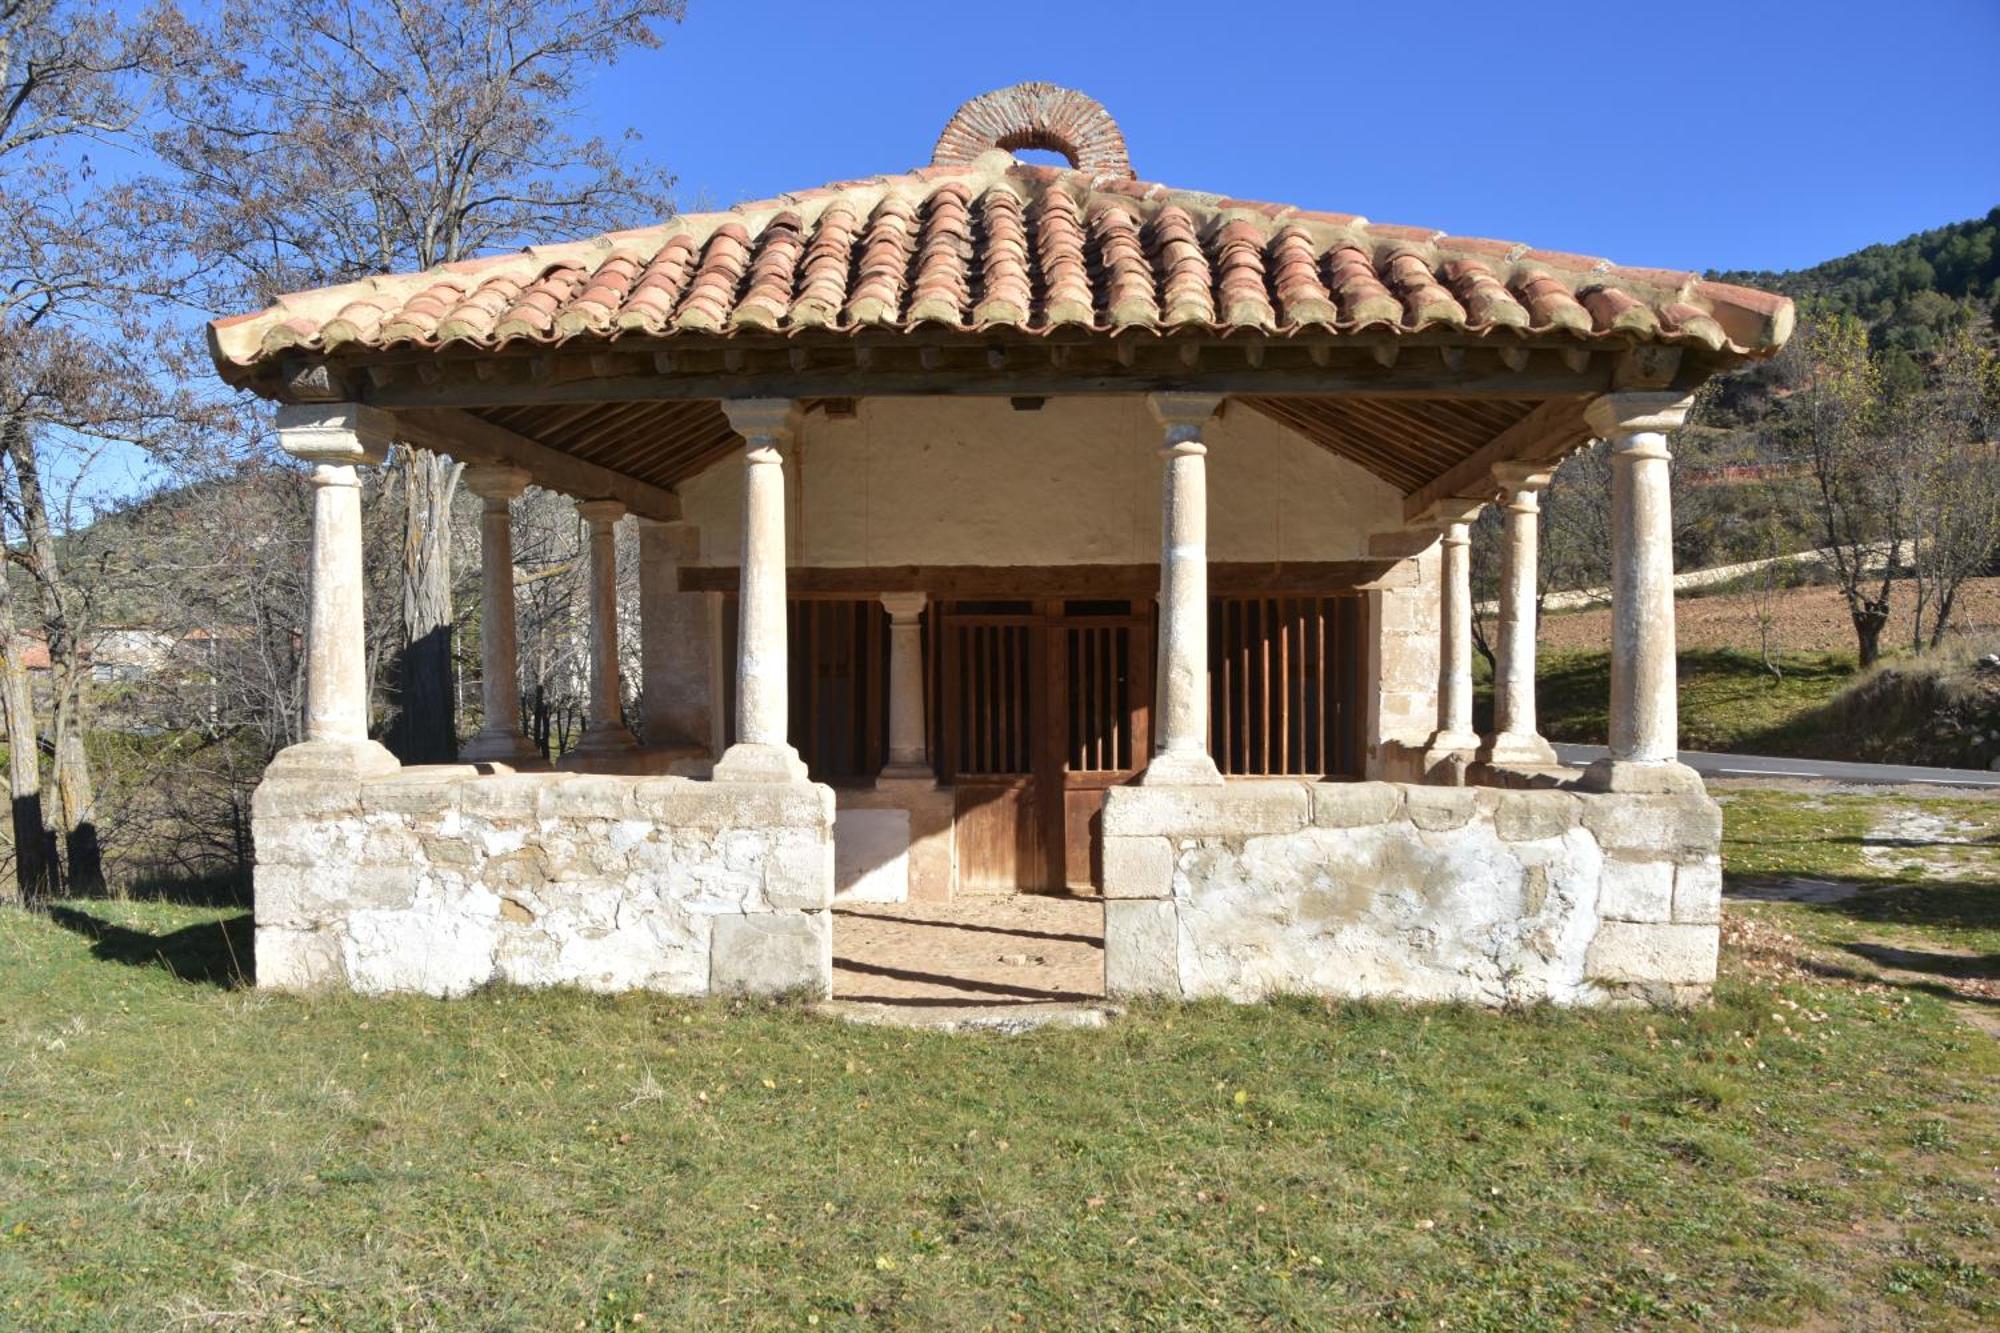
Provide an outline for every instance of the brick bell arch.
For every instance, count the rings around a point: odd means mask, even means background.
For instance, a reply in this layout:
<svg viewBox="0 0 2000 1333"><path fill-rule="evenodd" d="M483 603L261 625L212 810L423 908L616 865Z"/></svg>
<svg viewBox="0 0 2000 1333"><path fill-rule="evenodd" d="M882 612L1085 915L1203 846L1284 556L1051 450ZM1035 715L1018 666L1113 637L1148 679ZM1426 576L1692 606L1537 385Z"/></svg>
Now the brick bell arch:
<svg viewBox="0 0 2000 1333"><path fill-rule="evenodd" d="M1131 179L1135 176L1120 127L1100 102L1078 91L1042 82L1026 82L986 93L962 104L942 131L932 156L932 166L970 165L981 153L995 149L1037 148L1063 154L1075 168L1098 177Z"/></svg>

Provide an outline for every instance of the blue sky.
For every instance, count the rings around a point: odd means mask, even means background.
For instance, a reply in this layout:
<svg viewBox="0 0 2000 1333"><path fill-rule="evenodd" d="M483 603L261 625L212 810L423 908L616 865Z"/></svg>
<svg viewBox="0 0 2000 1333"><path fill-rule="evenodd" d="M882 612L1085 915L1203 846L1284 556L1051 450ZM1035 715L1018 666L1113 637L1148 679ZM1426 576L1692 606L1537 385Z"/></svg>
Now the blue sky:
<svg viewBox="0 0 2000 1333"><path fill-rule="evenodd" d="M719 206L829 181L921 166L954 107L975 94L1029 78L1066 84L1096 95L1122 124L1137 172L1148 180L1606 256L1619 262L1682 268L1796 268L2000 205L2000 0L1681 0L1677 3L1434 0L1416 5L1008 0L1003 4L690 0L688 19L657 52L638 52L597 79L590 112L606 134L637 127L644 151L677 173L681 207Z"/></svg>

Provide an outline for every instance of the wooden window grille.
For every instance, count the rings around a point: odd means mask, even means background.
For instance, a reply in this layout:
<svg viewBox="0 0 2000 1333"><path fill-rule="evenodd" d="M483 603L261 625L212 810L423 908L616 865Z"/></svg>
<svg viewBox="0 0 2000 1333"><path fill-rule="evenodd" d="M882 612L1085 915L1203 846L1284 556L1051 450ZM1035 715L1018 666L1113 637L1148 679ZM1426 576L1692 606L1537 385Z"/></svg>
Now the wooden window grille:
<svg viewBox="0 0 2000 1333"><path fill-rule="evenodd" d="M1349 595L1322 597L1219 597L1211 599L1209 744L1212 756L1225 775L1360 775L1360 682L1365 666L1360 628L1361 598Z"/></svg>

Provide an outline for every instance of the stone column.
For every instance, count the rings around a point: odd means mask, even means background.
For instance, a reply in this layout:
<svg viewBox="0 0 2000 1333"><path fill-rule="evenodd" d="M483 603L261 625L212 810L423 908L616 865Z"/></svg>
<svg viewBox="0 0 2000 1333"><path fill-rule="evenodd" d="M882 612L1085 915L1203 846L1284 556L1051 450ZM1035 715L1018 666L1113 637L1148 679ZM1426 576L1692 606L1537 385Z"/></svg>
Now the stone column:
<svg viewBox="0 0 2000 1333"><path fill-rule="evenodd" d="M637 742L623 722L619 646L615 524L626 512L622 504L612 499L580 500L575 509L588 528L588 598L590 609L590 691L584 734L574 754L586 760L601 756L627 754L637 748Z"/></svg>
<svg viewBox="0 0 2000 1333"><path fill-rule="evenodd" d="M878 786L904 782L933 783L936 777L928 755L925 728L925 689L920 618L928 599L923 592L883 594L881 602L890 615L889 702L889 756L878 780Z"/></svg>
<svg viewBox="0 0 2000 1333"><path fill-rule="evenodd" d="M1470 583L1469 526L1480 505L1443 513L1440 570L1440 647L1436 729L1429 740L1424 759L1425 772L1434 780L1460 785L1480 743L1472 719L1472 613Z"/></svg>
<svg viewBox="0 0 2000 1333"><path fill-rule="evenodd" d="M270 776L366 777L396 770L400 765L387 749L368 737L369 702L363 613L364 593L361 507L357 463L380 464L391 442L393 422L387 413L356 403L286 405L278 411L279 444L288 454L313 464L313 524L310 553L310 585L306 640L306 741L280 752L268 769Z"/></svg>
<svg viewBox="0 0 2000 1333"><path fill-rule="evenodd" d="M711 676L712 639L707 594L681 592L678 572L699 559L699 528L689 522L640 519L640 614L642 658L642 704L646 748L709 752L713 730Z"/></svg>
<svg viewBox="0 0 2000 1333"><path fill-rule="evenodd" d="M783 447L793 433L797 405L786 399L724 399L722 409L746 444L739 588L736 742L717 760L715 780L786 782L807 780L806 767L788 739L788 698L789 688Z"/></svg>
<svg viewBox="0 0 2000 1333"><path fill-rule="evenodd" d="M1160 639L1154 754L1138 781L1144 785L1221 785L1223 780L1207 749L1208 672L1208 622L1205 454L1202 432L1221 404L1220 396L1188 393L1149 394L1147 404L1164 428L1161 540Z"/></svg>
<svg viewBox="0 0 2000 1333"><path fill-rule="evenodd" d="M1613 468L1612 515L1612 644L1608 758L1590 765L1591 784L1615 791L1700 791L1700 776L1677 762L1677 671L1674 626L1672 534L1666 433L1682 424L1689 402L1677 394L1632 392L1606 395L1593 401L1585 412L1588 425L1609 443Z"/></svg>
<svg viewBox="0 0 2000 1333"><path fill-rule="evenodd" d="M498 465L475 465L466 467L462 477L467 488L481 498L481 646L484 722L481 731L462 749L461 758L473 762L495 762L515 768L544 768L548 763L519 727L518 658L514 571L511 538L510 502L522 493L530 479L524 470Z"/></svg>
<svg viewBox="0 0 2000 1333"><path fill-rule="evenodd" d="M1547 463L1498 463L1492 469L1504 515L1497 642L1495 646L1494 730L1479 749L1481 761L1507 767L1547 767L1558 763L1554 751L1539 734L1536 712L1536 659L1538 572L1538 493L1548 482L1552 471Z"/></svg>

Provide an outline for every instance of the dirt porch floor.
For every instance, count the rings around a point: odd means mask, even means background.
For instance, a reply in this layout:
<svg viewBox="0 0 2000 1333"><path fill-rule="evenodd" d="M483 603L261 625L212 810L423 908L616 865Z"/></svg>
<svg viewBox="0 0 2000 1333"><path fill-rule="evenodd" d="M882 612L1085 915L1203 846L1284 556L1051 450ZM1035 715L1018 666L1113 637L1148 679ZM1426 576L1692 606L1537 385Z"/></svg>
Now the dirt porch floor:
<svg viewBox="0 0 2000 1333"><path fill-rule="evenodd" d="M1091 1002L1103 999L1103 911L1101 899L1027 895L966 897L950 903L834 903L834 996L835 1000L921 1008L976 1005L1003 1006Z"/></svg>

